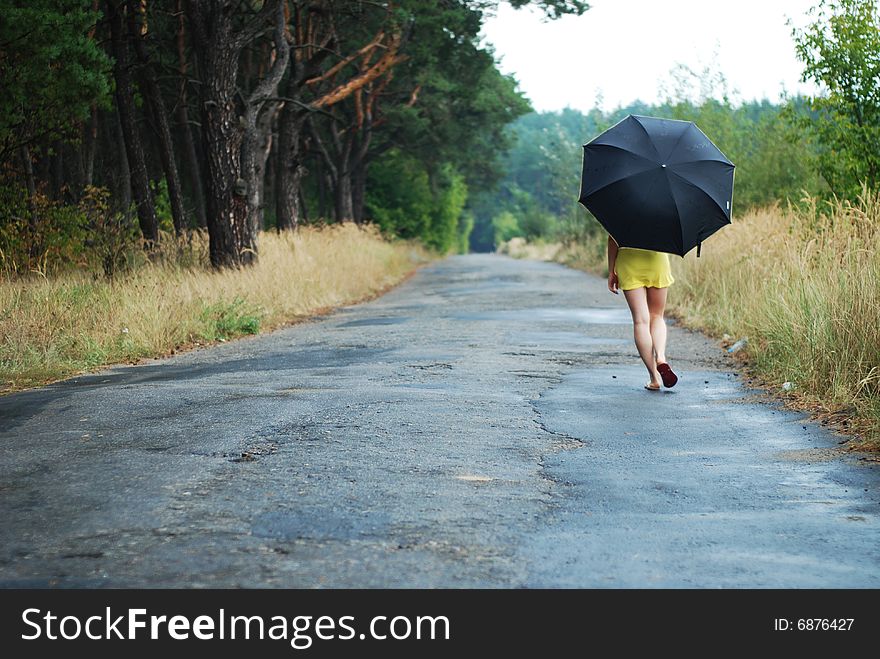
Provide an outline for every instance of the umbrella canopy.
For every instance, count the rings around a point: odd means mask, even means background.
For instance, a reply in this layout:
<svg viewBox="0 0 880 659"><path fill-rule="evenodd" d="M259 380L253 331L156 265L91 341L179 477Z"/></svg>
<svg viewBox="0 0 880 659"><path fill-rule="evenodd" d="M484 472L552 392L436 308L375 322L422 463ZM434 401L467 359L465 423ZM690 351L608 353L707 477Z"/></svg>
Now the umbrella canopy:
<svg viewBox="0 0 880 659"><path fill-rule="evenodd" d="M734 171L734 166L693 122L629 115L585 145L580 201L598 220L620 246L639 248L684 255L730 221Z"/></svg>

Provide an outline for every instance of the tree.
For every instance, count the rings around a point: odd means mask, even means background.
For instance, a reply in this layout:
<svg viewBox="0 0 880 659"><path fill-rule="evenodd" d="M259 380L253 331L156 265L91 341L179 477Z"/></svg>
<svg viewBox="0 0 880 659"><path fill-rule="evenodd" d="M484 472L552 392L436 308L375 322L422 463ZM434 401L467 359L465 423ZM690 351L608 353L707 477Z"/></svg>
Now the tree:
<svg viewBox="0 0 880 659"><path fill-rule="evenodd" d="M179 90L176 102L177 109L176 113L180 131L183 139L183 154L186 164L184 168L188 174L190 185L190 193L194 202L199 227L207 227L206 206L202 172L203 164L202 160L198 155L196 140L189 117L187 88L189 83L187 54L186 49L186 22L183 7L183 0L176 0L177 27L175 37L177 56L177 65L179 77Z"/></svg>
<svg viewBox="0 0 880 659"><path fill-rule="evenodd" d="M105 105L109 101L111 89L109 59L89 33L98 17L89 0L32 0L28 2L0 0L0 90L0 159L5 161L24 146L31 149L39 143L59 139L77 139L79 123L90 116L93 104Z"/></svg>
<svg viewBox="0 0 880 659"><path fill-rule="evenodd" d="M349 53L343 58L337 56L331 67L304 82L316 97L310 103L311 108L323 110L331 121L324 121L321 128L315 120L308 122L310 140L328 177L333 194L334 215L337 221L353 220L359 223L363 218L363 189L366 173L366 163L375 128L385 122L380 116L380 101L389 102L383 93L395 75L401 63L410 60L409 56L400 52L405 40L404 30L410 16L391 3L377 11L373 3L351 3L345 10L338 13L334 30L338 37L333 38L341 52Z"/></svg>
<svg viewBox="0 0 880 659"><path fill-rule="evenodd" d="M450 200L459 196L450 190L459 175L463 177L457 190L472 191L490 187L499 178L498 155L510 144L504 133L504 126L530 108L512 79L498 72L492 54L480 45L481 13L467 3L415 0L401 0L395 7L396 22L404 32L398 63L389 73L336 107L338 126L349 127L346 134L337 129L338 142L330 125L314 140L320 151L331 151L326 167L350 172L351 209L355 220L364 217L364 202L368 208L387 207L385 202L370 205L369 168L387 153L396 150L419 161L428 177L435 203L440 204L446 194ZM450 242L431 231L431 244L448 246ZM345 202L346 188L335 190Z"/></svg>
<svg viewBox="0 0 880 659"><path fill-rule="evenodd" d="M116 98L131 178L131 185L141 230L147 249L151 249L159 239L158 224L153 197L150 189L145 157L136 118L134 92L129 55L129 33L125 18L126 0L106 0L105 5L111 33L111 46L114 59L114 76L116 83Z"/></svg>
<svg viewBox="0 0 880 659"><path fill-rule="evenodd" d="M252 263L256 257L256 232L248 213L249 188L255 181L244 178L253 171L250 163L242 162L242 148L247 131L254 131L249 120L245 119L241 99L242 92L238 85L241 55L244 49L265 32L269 25L277 25L284 17L282 0L266 0L257 12L250 12L234 1L188 0L186 8L199 70L201 119L206 163L206 204L210 259L214 267L235 266ZM267 101L270 95L264 87L270 87L277 70L273 70L245 101L250 112ZM275 59L274 50L270 58Z"/></svg>
<svg viewBox="0 0 880 659"><path fill-rule="evenodd" d="M157 128L159 150L166 181L175 232L179 236L185 225L185 218L182 191L174 151L169 117L146 42L148 33L147 0L128 0L127 14L130 37L139 63L139 71L141 80L140 91L148 103Z"/></svg>
<svg viewBox="0 0 880 659"><path fill-rule="evenodd" d="M880 19L876 0L821 0L810 12L816 19L804 30L793 29L797 56L806 65L801 80L812 80L824 86L828 93L811 99L813 115L805 118L802 114L800 124L812 132L819 146L819 163L820 171L834 193L842 197L854 198L860 191L863 181L875 189L880 181Z"/></svg>
<svg viewBox="0 0 880 659"><path fill-rule="evenodd" d="M290 57L290 47L285 8L285 2L277 4L272 21L272 55L269 59L268 70L244 102L243 120L244 132L242 147L242 168L247 187L247 211L249 240L256 248L256 235L263 225L263 215L264 179L267 161L272 142L271 135L271 125L279 107L278 94L278 87L287 68Z"/></svg>

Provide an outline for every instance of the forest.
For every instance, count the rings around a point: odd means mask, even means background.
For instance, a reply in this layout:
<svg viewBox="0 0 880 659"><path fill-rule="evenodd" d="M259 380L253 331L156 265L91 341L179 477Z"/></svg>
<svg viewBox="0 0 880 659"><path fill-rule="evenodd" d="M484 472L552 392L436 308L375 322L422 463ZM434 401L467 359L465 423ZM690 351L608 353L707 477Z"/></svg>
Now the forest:
<svg viewBox="0 0 880 659"><path fill-rule="evenodd" d="M513 79L498 72L492 53L478 40L482 18L496 3L481 1L239 0L36 0L29 2L0 2L0 82L5 92L0 100L0 257L6 273L46 272L63 266L100 267L109 275L131 264L133 251L149 255L202 229L208 236L213 267L246 265L258 258L260 232L293 230L303 223L372 222L390 237L415 238L440 253L466 249L473 217L465 210L469 196L489 189L500 179L500 156L511 141L505 126L530 109ZM550 17L586 11L587 5L578 0L533 1Z"/></svg>

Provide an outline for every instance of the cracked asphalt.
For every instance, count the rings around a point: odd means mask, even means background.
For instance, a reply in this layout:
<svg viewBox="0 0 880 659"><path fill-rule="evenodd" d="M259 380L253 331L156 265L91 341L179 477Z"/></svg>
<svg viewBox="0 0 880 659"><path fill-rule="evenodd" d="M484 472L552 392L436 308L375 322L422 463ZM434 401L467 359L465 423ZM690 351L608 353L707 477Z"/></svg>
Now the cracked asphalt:
<svg viewBox="0 0 880 659"><path fill-rule="evenodd" d="M436 262L377 300L282 330L135 366L120 366L0 399L0 586L20 587L880 587L880 473L874 464L838 450L839 438L794 413L754 400L714 341L672 326L668 356L682 379L672 391L646 392L624 299L609 294L602 279L556 265L490 255L467 255Z"/></svg>

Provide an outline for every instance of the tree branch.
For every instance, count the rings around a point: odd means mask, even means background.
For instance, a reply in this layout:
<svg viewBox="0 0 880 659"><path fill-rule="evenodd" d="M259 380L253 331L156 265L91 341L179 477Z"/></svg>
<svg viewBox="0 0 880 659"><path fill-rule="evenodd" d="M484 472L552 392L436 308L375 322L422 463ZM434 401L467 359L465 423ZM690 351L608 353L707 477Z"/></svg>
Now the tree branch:
<svg viewBox="0 0 880 659"><path fill-rule="evenodd" d="M305 81L305 85L313 85L324 80L331 79L341 70L346 66L359 57L367 54L374 49L379 46L384 38L384 32L380 31L371 43L367 44L359 50L345 58L329 69L321 75Z"/></svg>
<svg viewBox="0 0 880 659"><path fill-rule="evenodd" d="M288 65L290 53L290 47L285 35L286 27L284 4L278 3L275 8L274 44L276 51L276 57L269 72L256 87L247 100L249 106L261 104L277 93L277 88Z"/></svg>

